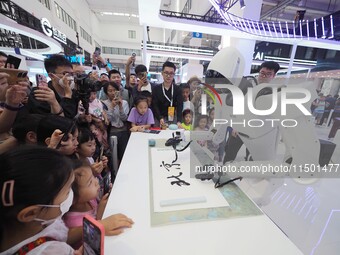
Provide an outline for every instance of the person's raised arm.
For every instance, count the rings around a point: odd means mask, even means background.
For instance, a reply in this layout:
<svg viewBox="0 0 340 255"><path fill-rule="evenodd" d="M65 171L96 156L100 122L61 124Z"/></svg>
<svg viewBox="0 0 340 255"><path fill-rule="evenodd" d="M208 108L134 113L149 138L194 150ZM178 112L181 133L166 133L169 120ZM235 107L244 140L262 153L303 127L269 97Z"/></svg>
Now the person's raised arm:
<svg viewBox="0 0 340 255"><path fill-rule="evenodd" d="M99 56L95 56L95 53L93 56L93 65L96 65L98 61L102 63L104 66L107 72L109 72L111 70L106 63L105 59L100 55Z"/></svg>
<svg viewBox="0 0 340 255"><path fill-rule="evenodd" d="M135 57L134 56L130 56L127 61L125 69L126 83L125 87L127 88L131 87L130 84L130 68L131 64L135 61Z"/></svg>
<svg viewBox="0 0 340 255"><path fill-rule="evenodd" d="M6 90L5 95L5 101L2 105L4 109L3 110L2 114L0 116L0 133L9 131L11 128L15 120L17 113L20 109L21 107L21 103L27 95L26 93L27 87L27 82L20 82L16 85L12 85Z"/></svg>

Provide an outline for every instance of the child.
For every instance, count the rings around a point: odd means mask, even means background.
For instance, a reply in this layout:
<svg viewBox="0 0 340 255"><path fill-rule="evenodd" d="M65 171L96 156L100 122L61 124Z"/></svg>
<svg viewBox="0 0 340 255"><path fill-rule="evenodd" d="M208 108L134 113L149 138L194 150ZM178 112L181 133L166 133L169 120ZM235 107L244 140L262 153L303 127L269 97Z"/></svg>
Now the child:
<svg viewBox="0 0 340 255"><path fill-rule="evenodd" d="M103 104L100 100L96 98L96 90L92 90L90 93L89 104L89 115L90 113L92 117L91 119L100 126L102 130L106 129L106 126L109 125L109 121L106 112L105 113L104 108Z"/></svg>
<svg viewBox="0 0 340 255"><path fill-rule="evenodd" d="M82 127L79 131L77 153L80 160L90 166L92 170L93 175L98 178L101 187L99 197L101 199L104 194L104 181L103 177L107 178L111 181L111 176L109 170L108 172L107 165L108 161L107 157L103 156L102 159L98 159L95 163L93 157L96 150L96 143L94 134L87 128Z"/></svg>
<svg viewBox="0 0 340 255"><path fill-rule="evenodd" d="M195 130L202 131L206 131L208 130L207 126L208 122L208 116L206 115L199 115L197 119L197 121L196 125Z"/></svg>
<svg viewBox="0 0 340 255"><path fill-rule="evenodd" d="M154 121L154 117L152 112L150 108L148 108L148 102L146 98L142 97L137 97L136 101L135 102L135 107L132 108L127 121L131 122L131 126L132 126L130 130L132 132L143 131L150 128L155 122Z"/></svg>
<svg viewBox="0 0 340 255"><path fill-rule="evenodd" d="M75 122L67 118L59 116L53 115L49 115L41 119L38 125L37 130L37 143L41 145L47 146L51 148L55 148L59 151L64 155L71 157L73 157L77 147L78 143L77 139L78 135L78 130L77 126ZM54 144L55 140L52 135L55 135L60 138L56 140L58 142Z"/></svg>
<svg viewBox="0 0 340 255"><path fill-rule="evenodd" d="M140 94L141 97L145 97L146 98L148 103L148 106L151 110L152 100L152 93L146 90L145 91L141 91Z"/></svg>
<svg viewBox="0 0 340 255"><path fill-rule="evenodd" d="M181 124L184 129L187 130L193 130L192 123L192 115L193 115L191 110L189 109L185 109L187 110L184 110L182 114L183 116L183 123Z"/></svg>
<svg viewBox="0 0 340 255"><path fill-rule="evenodd" d="M79 142L77 149L76 149L78 157L81 161L88 163L91 167L95 176L100 175L103 169L106 168L107 164L107 159L104 155L103 158L98 162L94 162L94 161L93 157L96 151L96 143L94 134L93 134L89 128L82 127L79 131L78 140L78 144Z"/></svg>
<svg viewBox="0 0 340 255"><path fill-rule="evenodd" d="M108 199L108 194L105 195L98 204L97 200L96 200L100 191L100 187L98 181L94 176L89 166L76 162L77 166L75 166L74 175L75 173L75 180L72 186L74 194L74 202L71 207L69 212L65 214L64 219L63 217L65 223L70 229L68 241L74 247L81 247L81 235L78 230L82 225L83 218L85 215L89 215L102 222L105 228L106 235L115 234L121 234L121 227L131 227L133 221L125 216L119 215L113 215L103 220L101 220ZM118 221L122 221L120 225L112 225L112 222ZM111 232L106 231L110 229Z"/></svg>
<svg viewBox="0 0 340 255"><path fill-rule="evenodd" d="M206 115L199 115L197 119L197 123L195 129L195 131L208 131L207 125L208 121L208 116ZM207 141L205 140L198 140L197 143L201 145L203 147L207 145Z"/></svg>
<svg viewBox="0 0 340 255"><path fill-rule="evenodd" d="M72 203L73 197L73 193L71 187L74 178L71 161L55 150L36 146L23 146L19 148L5 153L0 156L1 173L0 178L0 190L2 190L2 198L0 204L0 254L20 254L21 250L29 254L73 254L73 250L66 242L68 230L61 218L69 209Z"/></svg>
<svg viewBox="0 0 340 255"><path fill-rule="evenodd" d="M104 146L104 150L107 151L111 150L110 149L107 139L107 132L103 132L96 124L97 123L91 122L90 125L90 129L91 131L94 135L100 144Z"/></svg>
<svg viewBox="0 0 340 255"><path fill-rule="evenodd" d="M194 110L194 106L193 105L190 101L190 85L186 83L184 83L180 85L182 90L183 104L183 111L187 109L189 109L193 111Z"/></svg>
<svg viewBox="0 0 340 255"><path fill-rule="evenodd" d="M37 144L37 128L39 123L41 119L45 117L44 115L36 114L27 114L23 115L19 115L16 120L14 124L13 123L12 132L13 136L16 138L19 144Z"/></svg>
<svg viewBox="0 0 340 255"><path fill-rule="evenodd" d="M215 117L215 112L214 108L210 108L209 111L207 127L210 129L212 129L217 128L212 126L215 118L214 115Z"/></svg>

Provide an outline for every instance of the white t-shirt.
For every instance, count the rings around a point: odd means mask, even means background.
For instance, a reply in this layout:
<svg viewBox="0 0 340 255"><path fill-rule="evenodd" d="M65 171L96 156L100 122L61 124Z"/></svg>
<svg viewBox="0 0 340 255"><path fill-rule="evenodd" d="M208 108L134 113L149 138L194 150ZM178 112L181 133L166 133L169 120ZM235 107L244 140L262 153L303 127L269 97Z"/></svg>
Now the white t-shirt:
<svg viewBox="0 0 340 255"><path fill-rule="evenodd" d="M142 86L140 90L143 91L149 91L151 94L152 92L151 84L150 83L146 84L148 85Z"/></svg>
<svg viewBox="0 0 340 255"><path fill-rule="evenodd" d="M25 240L5 251L0 253L0 255L11 255L18 251L23 246L36 240L40 237L50 237L55 239L57 241L47 241L27 253L27 255L48 255L52 254L65 255L74 255L74 249L66 243L68 233L68 229L65 225L61 218L58 218L55 222L50 225L37 234Z"/></svg>

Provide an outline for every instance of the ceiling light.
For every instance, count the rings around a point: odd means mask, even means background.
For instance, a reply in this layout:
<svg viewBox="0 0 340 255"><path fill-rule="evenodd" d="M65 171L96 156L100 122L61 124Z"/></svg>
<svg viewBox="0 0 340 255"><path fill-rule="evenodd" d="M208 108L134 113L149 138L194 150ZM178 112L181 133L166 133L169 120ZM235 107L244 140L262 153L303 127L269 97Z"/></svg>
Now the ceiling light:
<svg viewBox="0 0 340 255"><path fill-rule="evenodd" d="M239 0L240 4L240 8L243 9L246 7L244 0Z"/></svg>
<svg viewBox="0 0 340 255"><path fill-rule="evenodd" d="M113 15L113 13L111 12L102 12L99 14L104 15Z"/></svg>

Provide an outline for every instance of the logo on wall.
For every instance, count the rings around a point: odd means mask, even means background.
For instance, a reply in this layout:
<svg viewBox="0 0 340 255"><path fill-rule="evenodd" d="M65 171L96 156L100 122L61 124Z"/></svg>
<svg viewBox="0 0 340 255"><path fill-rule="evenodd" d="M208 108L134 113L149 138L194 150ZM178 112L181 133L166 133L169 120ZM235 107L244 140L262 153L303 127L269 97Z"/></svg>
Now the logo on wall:
<svg viewBox="0 0 340 255"><path fill-rule="evenodd" d="M253 60L262 60L263 62L264 58L264 53L262 52L254 52L253 56Z"/></svg>
<svg viewBox="0 0 340 255"><path fill-rule="evenodd" d="M43 31L46 35L55 39L65 44L67 43L66 40L66 35L60 31L55 28L51 26L50 22L45 18L42 18L41 20L41 24Z"/></svg>

